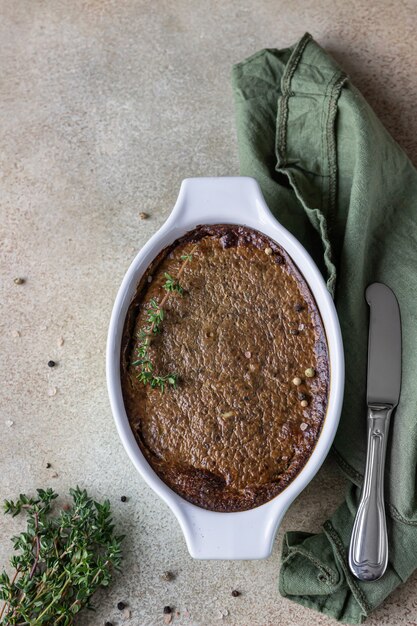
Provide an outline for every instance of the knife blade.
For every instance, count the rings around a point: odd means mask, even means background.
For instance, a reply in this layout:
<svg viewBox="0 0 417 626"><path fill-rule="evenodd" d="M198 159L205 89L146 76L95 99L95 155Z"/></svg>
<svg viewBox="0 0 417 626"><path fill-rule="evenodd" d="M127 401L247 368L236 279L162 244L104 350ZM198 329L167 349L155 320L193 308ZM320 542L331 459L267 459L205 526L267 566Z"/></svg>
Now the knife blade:
<svg viewBox="0 0 417 626"><path fill-rule="evenodd" d="M384 499L384 474L386 450L390 419L393 411L399 402L401 385L401 322L398 301L390 288L381 283L373 283L366 289L366 299L370 307L370 318L368 344L367 400L368 409L367 426L368 431L366 464L363 485L359 504L353 528L349 550L349 566L353 574L359 579L365 581L378 580L385 572L388 561L388 543Z"/></svg>
<svg viewBox="0 0 417 626"><path fill-rule="evenodd" d="M382 283L373 283L366 290L366 299L370 307L370 319L368 349L367 398L368 407L374 404L389 404L394 407L398 404L401 385L401 329L400 312L398 302L392 290Z"/></svg>

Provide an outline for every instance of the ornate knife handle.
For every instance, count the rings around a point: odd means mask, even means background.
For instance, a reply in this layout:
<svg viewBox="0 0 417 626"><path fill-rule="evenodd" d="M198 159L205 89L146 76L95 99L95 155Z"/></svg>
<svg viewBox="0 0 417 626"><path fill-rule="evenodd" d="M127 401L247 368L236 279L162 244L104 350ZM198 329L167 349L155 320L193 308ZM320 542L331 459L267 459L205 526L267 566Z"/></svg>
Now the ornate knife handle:
<svg viewBox="0 0 417 626"><path fill-rule="evenodd" d="M365 581L373 581L381 578L386 569L388 560L388 543L384 499L384 472L387 440L389 428L390 417L394 407L387 405L373 405L368 408L368 416L367 420L368 430L367 454L364 481L360 501L353 528L349 552L349 565L352 572L358 579Z"/></svg>

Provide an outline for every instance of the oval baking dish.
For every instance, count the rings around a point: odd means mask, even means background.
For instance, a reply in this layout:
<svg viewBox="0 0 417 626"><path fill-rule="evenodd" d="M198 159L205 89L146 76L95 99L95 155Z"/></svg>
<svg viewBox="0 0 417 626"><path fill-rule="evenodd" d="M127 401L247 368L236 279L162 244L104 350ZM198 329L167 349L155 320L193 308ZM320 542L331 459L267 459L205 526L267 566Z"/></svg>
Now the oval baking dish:
<svg viewBox="0 0 417 626"><path fill-rule="evenodd" d="M169 218L138 254L127 272L116 299L110 324L107 348L107 376L110 401L120 437L132 461L144 479L171 508L182 527L190 554L195 558L230 559L248 559L265 558L270 554L275 533L288 506L312 478L324 460L334 437L338 423L343 395L344 369L342 341L335 308L319 271L303 247L273 217L266 205L256 181L250 178L233 177L188 179L183 181L177 202ZM326 415L314 449L303 468L281 493L261 506L238 512L216 512L199 507L184 499L163 482L148 463L135 439L125 410L122 392L120 358L123 329L129 306L136 293L138 283L152 261L168 246L200 224L220 224L236 224L259 231L285 249L304 277L316 302L326 334L330 375L330 382Z"/></svg>

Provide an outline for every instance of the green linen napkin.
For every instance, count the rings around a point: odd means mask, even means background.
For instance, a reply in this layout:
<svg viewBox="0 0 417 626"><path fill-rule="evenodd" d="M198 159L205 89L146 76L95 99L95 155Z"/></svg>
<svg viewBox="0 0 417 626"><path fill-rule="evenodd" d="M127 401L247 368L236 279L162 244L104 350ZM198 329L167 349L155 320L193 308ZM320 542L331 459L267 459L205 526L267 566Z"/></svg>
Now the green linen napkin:
<svg viewBox="0 0 417 626"><path fill-rule="evenodd" d="M309 251L326 277L329 290L335 297L343 334L346 363L346 388L343 412L334 447L337 458L352 484L347 497L329 520L324 521L322 534L316 535L290 531L284 538L279 586L282 595L348 623L359 624L401 583L406 580L417 566L417 502L416 479L417 451L417 387L414 379L417 368L417 172L401 149L386 131L370 107L336 62L307 33L294 47L282 50L266 49L235 66L233 73L241 173L257 178L269 206L281 223L293 233ZM358 582L350 573L347 564L347 551L363 475L366 449L366 405L365 401L368 311L364 296L365 286L374 281L384 282L396 292L401 309L403 337L403 377L400 404L392 421L386 468L386 498L390 552L387 572L378 582ZM335 507L343 499L335 494Z"/></svg>

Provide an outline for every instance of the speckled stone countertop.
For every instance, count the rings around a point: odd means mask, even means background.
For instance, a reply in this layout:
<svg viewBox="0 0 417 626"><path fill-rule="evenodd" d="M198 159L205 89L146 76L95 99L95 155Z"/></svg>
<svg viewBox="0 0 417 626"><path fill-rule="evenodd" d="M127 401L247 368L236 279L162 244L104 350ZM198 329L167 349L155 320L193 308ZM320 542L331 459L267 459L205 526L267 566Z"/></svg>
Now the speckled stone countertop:
<svg viewBox="0 0 417 626"><path fill-rule="evenodd" d="M136 474L118 439L107 399L104 355L107 327L116 290L134 254L167 217L176 198L181 180L187 176L238 174L238 165L230 76L231 65L263 47L282 47L294 43L307 29L340 62L412 159L417 160L417 77L414 69L417 52L413 23L416 2L320 0L311 1L232 0L228 2L79 0L0 0L1 141L0 270L1 414L0 496L9 498L50 484L63 494L76 483L87 487L96 498L110 497L119 528L126 534L124 570L112 587L97 598L98 611L78 619L81 626L99 626L105 621L143 626L163 624L163 607L169 603L177 609L172 625L205 626L222 622L236 626L329 624L333 621L281 598L276 589L282 531L295 529L315 532L343 498L344 479L330 459L288 512L269 560L254 562L201 562L190 559L179 526L172 514ZM413 576L368 621L369 626L414 625L417 621L417 576ZM5 518L0 523L0 562L4 562L10 551L9 536L19 528L18 521ZM121 599L129 604L132 619L124 623L115 606ZM177 575L172 583L160 579L166 569ZM12 281L18 275L26 279L21 286ZM230 595L235 587L243 593L236 599ZM47 368L49 358L58 362L56 368ZM140 220L142 210L150 217Z"/></svg>

